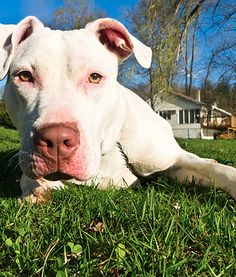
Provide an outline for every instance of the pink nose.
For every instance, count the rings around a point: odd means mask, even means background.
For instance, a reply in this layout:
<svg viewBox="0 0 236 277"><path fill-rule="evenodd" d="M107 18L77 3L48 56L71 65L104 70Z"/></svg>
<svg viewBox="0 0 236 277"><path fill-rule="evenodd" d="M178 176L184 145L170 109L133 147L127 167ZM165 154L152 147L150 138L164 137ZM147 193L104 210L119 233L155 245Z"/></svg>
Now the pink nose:
<svg viewBox="0 0 236 277"><path fill-rule="evenodd" d="M70 158L75 151L79 143L79 132L77 128L75 123L59 123L57 124L51 124L44 127L36 130L34 136L35 141L34 141L37 151L47 158L51 159L57 162Z"/></svg>

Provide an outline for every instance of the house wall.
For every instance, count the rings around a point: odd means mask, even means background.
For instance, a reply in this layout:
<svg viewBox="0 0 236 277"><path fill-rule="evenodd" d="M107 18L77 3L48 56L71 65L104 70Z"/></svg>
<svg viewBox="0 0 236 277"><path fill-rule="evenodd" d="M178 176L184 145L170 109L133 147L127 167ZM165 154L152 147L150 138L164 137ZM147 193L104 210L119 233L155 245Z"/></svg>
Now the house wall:
<svg viewBox="0 0 236 277"><path fill-rule="evenodd" d="M205 139L214 139L214 135L218 132L220 132L216 129L214 129L202 128L202 138Z"/></svg>
<svg viewBox="0 0 236 277"><path fill-rule="evenodd" d="M185 125L185 126L177 128L172 128L173 130L174 136L178 138L202 138L201 128L199 126L195 126L195 127L191 125L192 126L189 126Z"/></svg>
<svg viewBox="0 0 236 277"><path fill-rule="evenodd" d="M200 110L200 119L207 112L203 109L201 104L197 104L175 96L171 95L166 95L164 96L160 96L156 98L155 105L155 111L160 114L161 112L166 111L172 111L170 119L166 118L167 121L171 124L174 134L175 137L184 138L202 138L201 123L180 124L179 119L179 115L180 111L189 110Z"/></svg>
<svg viewBox="0 0 236 277"><path fill-rule="evenodd" d="M231 118L231 127L236 128L236 115L232 115Z"/></svg>
<svg viewBox="0 0 236 277"><path fill-rule="evenodd" d="M187 97L174 94L166 94L158 94L155 99L154 110L168 121L172 127L175 137L186 138L196 138L213 139L215 134L219 131L219 126L223 127L229 125L231 120L231 127L236 125L236 116L233 116L228 112L215 106L208 107L207 105L201 102Z"/></svg>

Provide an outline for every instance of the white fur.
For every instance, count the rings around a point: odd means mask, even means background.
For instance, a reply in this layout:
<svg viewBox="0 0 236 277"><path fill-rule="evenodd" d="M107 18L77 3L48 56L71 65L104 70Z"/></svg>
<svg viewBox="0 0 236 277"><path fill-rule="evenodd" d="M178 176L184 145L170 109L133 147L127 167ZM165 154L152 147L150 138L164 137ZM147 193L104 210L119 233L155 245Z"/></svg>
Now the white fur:
<svg viewBox="0 0 236 277"><path fill-rule="evenodd" d="M0 77L9 76L6 86L4 96L7 109L13 122L18 129L22 140L22 153L20 157L20 164L24 174L21 180L22 198L27 197L33 202L41 201L43 193L47 188L60 187L63 183L44 180L42 175L38 180L29 178L30 157L34 154L32 142L34 129L48 124L72 122L76 122L80 135L80 142L71 166L77 174L77 182L87 184L94 182L103 188L112 184L116 187L124 187L134 184L139 176L144 177L156 172L161 172L172 178L178 177L182 182L187 176L191 181L193 177L203 185L210 186L215 182L216 186L225 190L236 199L236 169L215 163L207 159L202 159L181 149L175 140L170 126L163 118L159 116L142 100L129 90L120 85L117 81L118 63L133 53L139 63L145 67L149 67L151 63L151 50L128 33L127 29L120 23L111 19L101 19L91 23L84 29L71 31L53 31L44 27L40 21L33 17L27 17L17 25L0 25ZM108 28L110 25L123 33L124 38L117 37L116 48L109 48L113 45L103 44L99 41L101 28ZM18 82L15 75L22 70L32 71L36 79L34 84ZM88 75L94 72L100 73L104 77L100 84L92 84L88 82ZM75 167L82 167L81 172ZM41 159L39 164L45 162Z"/></svg>

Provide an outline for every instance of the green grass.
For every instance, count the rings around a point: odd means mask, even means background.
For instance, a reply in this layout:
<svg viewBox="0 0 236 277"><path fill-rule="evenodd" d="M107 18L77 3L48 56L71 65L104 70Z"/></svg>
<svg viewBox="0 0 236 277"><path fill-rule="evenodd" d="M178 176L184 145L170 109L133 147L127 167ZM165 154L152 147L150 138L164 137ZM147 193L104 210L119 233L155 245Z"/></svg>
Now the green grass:
<svg viewBox="0 0 236 277"><path fill-rule="evenodd" d="M236 167L236 140L200 140L201 139L192 140L178 139L179 144L185 149L202 157L215 159L216 160L221 163L232 166Z"/></svg>
<svg viewBox="0 0 236 277"><path fill-rule="evenodd" d="M0 126L0 196L12 196L19 195L20 193L19 187L18 183L21 175L21 172L17 165L18 165L18 160L17 153L20 146L20 140L18 134L16 130L8 129Z"/></svg>
<svg viewBox="0 0 236 277"><path fill-rule="evenodd" d="M177 183L172 183L162 177L144 187L117 191L112 189L103 192L93 187L71 186L62 191L56 191L52 193L52 198L47 205L39 206L25 203L20 206L14 197L19 194L18 181L20 174L11 150L19 147L19 141L16 131L0 128L0 153L1 171L0 210L0 276L148 276L236 276L236 203L225 193L214 189L204 190L194 187L183 186ZM217 141L179 140L180 144L186 149L203 156L214 158L228 164L236 166L236 141ZM11 161L9 166L9 156Z"/></svg>

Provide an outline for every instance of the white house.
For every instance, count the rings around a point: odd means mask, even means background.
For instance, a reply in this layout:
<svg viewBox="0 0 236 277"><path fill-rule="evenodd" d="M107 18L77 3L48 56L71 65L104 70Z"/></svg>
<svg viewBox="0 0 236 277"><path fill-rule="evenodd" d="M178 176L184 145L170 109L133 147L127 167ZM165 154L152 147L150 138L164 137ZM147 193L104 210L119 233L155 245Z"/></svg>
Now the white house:
<svg viewBox="0 0 236 277"><path fill-rule="evenodd" d="M173 93L161 93L156 95L154 101L154 110L163 117L171 124L175 137L184 138L196 138L213 139L215 134L220 131L226 129L230 126L230 122L232 114L214 105L208 105L200 100L200 91L198 95L198 100L179 94Z"/></svg>

